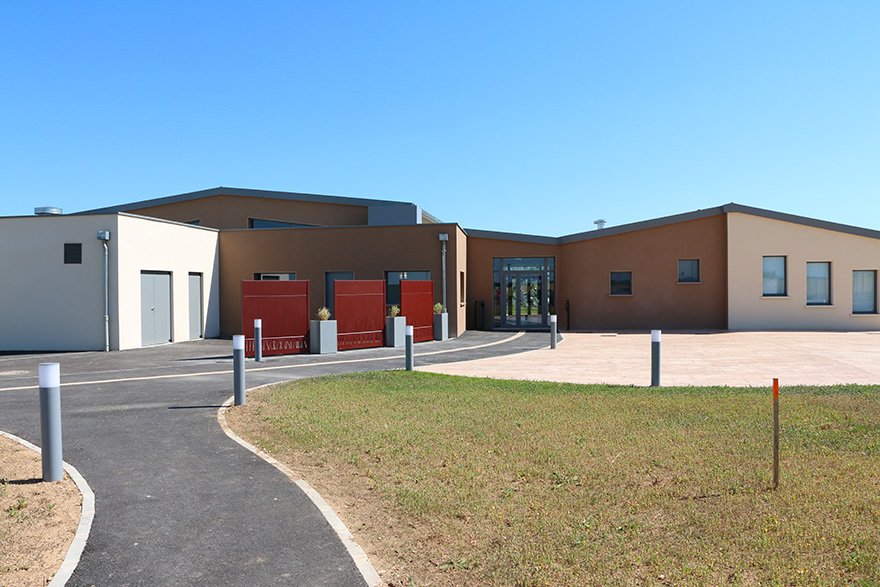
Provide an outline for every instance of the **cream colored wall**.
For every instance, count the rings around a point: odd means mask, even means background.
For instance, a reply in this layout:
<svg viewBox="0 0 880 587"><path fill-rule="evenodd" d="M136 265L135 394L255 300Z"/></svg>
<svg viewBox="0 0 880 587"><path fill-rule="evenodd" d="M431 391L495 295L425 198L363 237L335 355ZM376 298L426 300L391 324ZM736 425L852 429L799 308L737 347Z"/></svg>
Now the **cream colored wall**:
<svg viewBox="0 0 880 587"><path fill-rule="evenodd" d="M115 235L119 273L119 296L111 298L118 300L119 330L119 349L136 348L141 346L141 271L171 272L172 285L172 341L177 342L189 340L189 323L188 276L190 272L202 274L204 336L208 338L220 336L219 292L219 247L218 231L122 214L119 218L119 229Z"/></svg>
<svg viewBox="0 0 880 587"><path fill-rule="evenodd" d="M730 330L880 330L880 315L852 315L852 270L880 270L880 240L739 213L728 213L728 313ZM831 262L831 306L806 306L806 262ZM787 256L787 297L762 297L762 256Z"/></svg>
<svg viewBox="0 0 880 587"><path fill-rule="evenodd" d="M0 333L0 350L103 350L104 344L103 246L96 238L97 230L110 230L115 237L117 218L114 214L93 216L24 217L0 219ZM82 264L63 264L64 243L82 243ZM110 241L110 281L115 281L115 241ZM115 317L111 308L111 344L115 343Z"/></svg>

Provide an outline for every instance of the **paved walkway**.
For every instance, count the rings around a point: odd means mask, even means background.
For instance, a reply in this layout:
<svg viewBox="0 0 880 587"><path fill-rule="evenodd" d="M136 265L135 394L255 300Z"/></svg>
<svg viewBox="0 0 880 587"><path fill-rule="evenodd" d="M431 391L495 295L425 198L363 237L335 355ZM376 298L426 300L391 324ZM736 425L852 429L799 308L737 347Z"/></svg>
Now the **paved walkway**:
<svg viewBox="0 0 880 587"><path fill-rule="evenodd" d="M718 385L768 387L775 376L782 386L799 384L828 385L844 383L880 384L880 332L725 332L721 333L663 333L661 341L661 384L667 386L699 386ZM651 377L651 334L566 333L554 351L547 348L518 355L499 356L460 363L419 367L424 371L482 377L597 383L649 385Z"/></svg>
<svg viewBox="0 0 880 587"><path fill-rule="evenodd" d="M67 586L234 586L277 585L349 587L365 585L365 580L333 528L303 490L276 469L227 437L216 421L219 407L232 393L231 341L210 340L110 353L73 353L0 356L0 429L39 445L40 439L37 365L41 362L61 363L64 459L78 469L94 490L96 515L80 562ZM262 363L247 361L247 386L331 373L404 368L404 350L399 348L351 351L334 355L269 357ZM475 333L443 343L416 344L417 364L529 351L546 344L546 337L505 333Z"/></svg>

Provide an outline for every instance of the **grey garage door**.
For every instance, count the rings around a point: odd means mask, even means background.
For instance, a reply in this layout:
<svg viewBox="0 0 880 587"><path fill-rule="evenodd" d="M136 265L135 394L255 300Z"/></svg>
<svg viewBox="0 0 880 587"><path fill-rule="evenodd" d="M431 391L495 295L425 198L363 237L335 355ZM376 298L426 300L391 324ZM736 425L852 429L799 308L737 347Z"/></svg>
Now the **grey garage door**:
<svg viewBox="0 0 880 587"><path fill-rule="evenodd" d="M189 273L189 338L192 340L202 337L202 274L198 273Z"/></svg>
<svg viewBox="0 0 880 587"><path fill-rule="evenodd" d="M171 296L171 274L166 272L141 272L141 285L142 345L145 346L170 342L172 329L171 324L172 315Z"/></svg>

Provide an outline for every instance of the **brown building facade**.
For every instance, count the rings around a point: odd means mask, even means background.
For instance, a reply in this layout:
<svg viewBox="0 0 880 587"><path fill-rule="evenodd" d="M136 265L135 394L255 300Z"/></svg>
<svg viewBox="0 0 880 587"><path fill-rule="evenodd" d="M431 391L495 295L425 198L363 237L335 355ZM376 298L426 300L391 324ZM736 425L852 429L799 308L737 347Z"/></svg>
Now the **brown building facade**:
<svg viewBox="0 0 880 587"><path fill-rule="evenodd" d="M336 279L386 280L388 305L392 305L401 279L432 279L437 302L445 299L452 336L469 329L521 330L549 328L549 315L557 315L561 329L600 331L666 329L839 329L880 330L877 273L880 268L880 232L731 204L699 211L560 237L539 236L464 229L453 223L442 223L412 203L227 188L214 189L92 211L83 214L123 212L219 229L220 332L227 337L241 329L241 281L252 279L308 279L313 307L332 304L331 290Z"/></svg>

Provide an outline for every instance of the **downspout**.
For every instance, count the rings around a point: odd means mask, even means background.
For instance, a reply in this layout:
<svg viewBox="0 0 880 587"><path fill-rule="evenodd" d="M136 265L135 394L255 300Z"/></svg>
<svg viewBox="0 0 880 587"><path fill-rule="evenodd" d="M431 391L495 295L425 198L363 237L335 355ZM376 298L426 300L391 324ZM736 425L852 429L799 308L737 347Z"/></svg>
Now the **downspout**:
<svg viewBox="0 0 880 587"><path fill-rule="evenodd" d="M111 238L111 234L109 230L102 230L97 232L97 236L98 240L102 241L104 253L104 351L108 353L110 349L109 324L109 251L108 242Z"/></svg>
<svg viewBox="0 0 880 587"><path fill-rule="evenodd" d="M442 280L442 310L445 314L447 311L447 268L446 257L447 249L446 244L448 240L448 234L444 233L439 235L439 239L441 242L441 264L442 272L441 270Z"/></svg>
<svg viewBox="0 0 880 587"><path fill-rule="evenodd" d="M110 349L109 336L109 248L106 240L103 240L104 258L104 351L108 353Z"/></svg>

